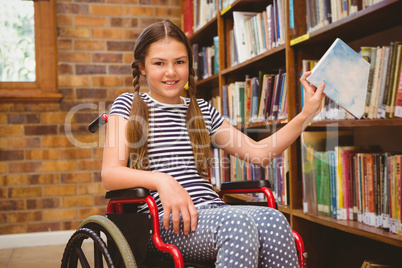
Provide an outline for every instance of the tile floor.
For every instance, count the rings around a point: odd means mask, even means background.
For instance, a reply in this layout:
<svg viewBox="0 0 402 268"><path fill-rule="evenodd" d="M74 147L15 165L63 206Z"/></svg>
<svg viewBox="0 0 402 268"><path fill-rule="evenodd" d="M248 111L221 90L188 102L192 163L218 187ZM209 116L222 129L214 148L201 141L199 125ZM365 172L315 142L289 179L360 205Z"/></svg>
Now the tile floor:
<svg viewBox="0 0 402 268"><path fill-rule="evenodd" d="M64 251L65 245L54 245L50 246L44 246L32 247L18 248L0 249L0 268L56 268L60 267L61 263L62 256ZM85 248L83 249L89 254L93 253L92 246L88 243L84 243ZM91 265L91 258L87 258L90 262Z"/></svg>

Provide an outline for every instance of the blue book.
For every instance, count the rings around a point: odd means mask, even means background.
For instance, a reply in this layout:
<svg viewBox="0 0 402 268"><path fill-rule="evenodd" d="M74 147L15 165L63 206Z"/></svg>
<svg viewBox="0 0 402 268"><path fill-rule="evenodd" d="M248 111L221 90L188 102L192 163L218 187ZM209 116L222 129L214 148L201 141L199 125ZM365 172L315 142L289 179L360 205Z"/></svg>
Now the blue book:
<svg viewBox="0 0 402 268"><path fill-rule="evenodd" d="M214 59L214 67L213 74L218 74L219 72L219 38L220 37L216 36L213 38L214 48L214 54L215 52Z"/></svg>
<svg viewBox="0 0 402 268"><path fill-rule="evenodd" d="M339 38L337 38L331 46L315 66L312 71L312 74L306 79L312 84L317 87L323 80L326 84L324 94L355 117L360 119L364 113L370 67L370 64L356 52Z"/></svg>
<svg viewBox="0 0 402 268"><path fill-rule="evenodd" d="M228 94L227 85L223 85L222 88L222 93L223 111L223 117L229 122L230 120L228 102Z"/></svg>

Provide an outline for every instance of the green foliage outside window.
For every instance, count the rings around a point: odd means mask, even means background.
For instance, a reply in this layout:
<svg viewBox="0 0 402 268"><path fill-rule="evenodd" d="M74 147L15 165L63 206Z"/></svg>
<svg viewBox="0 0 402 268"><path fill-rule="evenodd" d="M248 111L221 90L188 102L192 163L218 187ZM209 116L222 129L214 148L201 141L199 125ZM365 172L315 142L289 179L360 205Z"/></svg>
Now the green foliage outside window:
<svg viewBox="0 0 402 268"><path fill-rule="evenodd" d="M33 1L9 0L0 0L0 82L18 82L35 81L36 77L35 64L35 47L34 24L34 10Z"/></svg>

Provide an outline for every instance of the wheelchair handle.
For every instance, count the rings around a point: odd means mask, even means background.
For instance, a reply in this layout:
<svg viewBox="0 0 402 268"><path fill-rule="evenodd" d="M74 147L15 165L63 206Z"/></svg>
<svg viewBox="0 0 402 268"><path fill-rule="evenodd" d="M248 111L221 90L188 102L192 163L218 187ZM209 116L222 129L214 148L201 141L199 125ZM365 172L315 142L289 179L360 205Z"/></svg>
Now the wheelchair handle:
<svg viewBox="0 0 402 268"><path fill-rule="evenodd" d="M88 128L91 133L96 133L94 132L99 131L97 130L108 122L108 114L104 113L99 116L92 122L89 124Z"/></svg>

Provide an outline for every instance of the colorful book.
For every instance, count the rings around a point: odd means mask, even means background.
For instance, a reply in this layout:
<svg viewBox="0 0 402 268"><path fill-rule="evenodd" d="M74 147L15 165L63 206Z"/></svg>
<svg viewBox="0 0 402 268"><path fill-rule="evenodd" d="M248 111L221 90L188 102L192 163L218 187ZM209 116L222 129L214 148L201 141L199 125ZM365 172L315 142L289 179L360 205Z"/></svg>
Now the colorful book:
<svg viewBox="0 0 402 268"><path fill-rule="evenodd" d="M398 117L402 117L402 68L400 68L399 77L399 79L397 79L398 83L398 85L396 95L395 110L395 112L394 116Z"/></svg>
<svg viewBox="0 0 402 268"><path fill-rule="evenodd" d="M324 92L326 95L351 114L357 118L361 118L364 113L370 67L370 64L338 37L331 46L315 66L312 71L312 74L306 79L312 84L318 87L321 82L325 82L326 86Z"/></svg>

